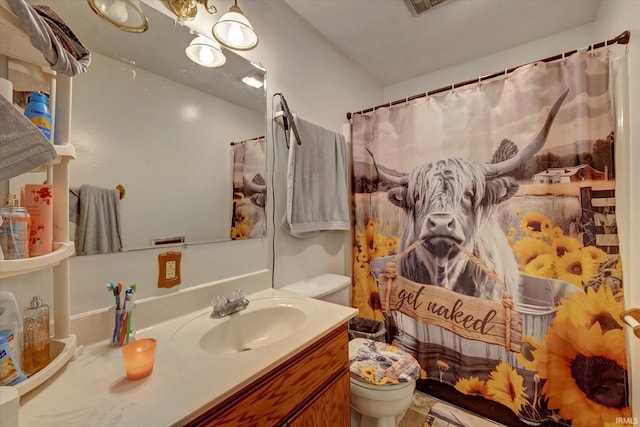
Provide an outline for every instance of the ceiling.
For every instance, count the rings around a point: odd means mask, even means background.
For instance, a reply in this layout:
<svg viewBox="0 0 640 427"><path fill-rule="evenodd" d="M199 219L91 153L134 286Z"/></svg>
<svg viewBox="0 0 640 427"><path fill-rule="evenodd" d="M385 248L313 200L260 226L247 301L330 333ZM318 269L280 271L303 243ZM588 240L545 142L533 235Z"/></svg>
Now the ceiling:
<svg viewBox="0 0 640 427"><path fill-rule="evenodd" d="M602 0L447 0L417 17L412 16L405 2L418 0L283 0L297 13L371 77L385 87L513 47L592 22ZM239 77L251 73L255 68L243 58L227 50L227 64L217 69L205 69L190 62L182 52L192 37L185 26L174 25L175 18L164 0L143 0L143 8L153 24L145 34L131 34L118 30L101 21L89 8L85 0L37 0L37 4L49 4L69 25L89 49L153 72L251 108L256 105L264 105L264 92L251 89L239 82ZM251 14L251 0L244 0L244 11L250 19L256 19ZM203 14L211 22L204 20L202 25L208 29L218 16ZM212 0L219 10L225 10L226 0Z"/></svg>
<svg viewBox="0 0 640 427"><path fill-rule="evenodd" d="M404 0L284 0L287 4L314 27L335 46L382 85L387 86L523 44L594 21L601 0L447 0L416 17L412 16Z"/></svg>

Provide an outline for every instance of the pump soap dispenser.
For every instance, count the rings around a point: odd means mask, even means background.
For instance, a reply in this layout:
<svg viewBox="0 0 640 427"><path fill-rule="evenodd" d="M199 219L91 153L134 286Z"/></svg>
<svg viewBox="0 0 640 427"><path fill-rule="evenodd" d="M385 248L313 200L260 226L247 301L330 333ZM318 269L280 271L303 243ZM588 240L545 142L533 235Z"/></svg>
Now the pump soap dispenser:
<svg viewBox="0 0 640 427"><path fill-rule="evenodd" d="M50 361L49 306L42 303L40 296L34 296L29 307L24 311L23 332L23 342L22 365L23 372L28 376L38 371L46 366Z"/></svg>

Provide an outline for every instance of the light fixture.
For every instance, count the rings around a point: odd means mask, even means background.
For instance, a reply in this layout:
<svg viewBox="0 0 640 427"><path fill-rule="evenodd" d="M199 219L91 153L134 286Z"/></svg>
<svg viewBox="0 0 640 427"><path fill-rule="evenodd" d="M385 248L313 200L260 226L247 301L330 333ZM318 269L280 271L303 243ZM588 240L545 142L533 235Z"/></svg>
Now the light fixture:
<svg viewBox="0 0 640 427"><path fill-rule="evenodd" d="M105 21L118 28L125 31L135 33L141 33L145 31L149 28L149 22L139 5L138 0L88 0L88 4L95 14Z"/></svg>
<svg viewBox="0 0 640 427"><path fill-rule="evenodd" d="M177 16L183 20L187 21L191 21L196 17L198 9L197 8L197 4L201 4L204 5L206 10L211 14L217 14L217 8L213 4L209 4L209 0L166 0L172 10Z"/></svg>
<svg viewBox="0 0 640 427"><path fill-rule="evenodd" d="M216 42L203 36L199 35L191 41L189 45L186 47L185 52L189 59L198 64L205 67L217 67L221 66L226 62L226 58L221 49L220 45Z"/></svg>
<svg viewBox="0 0 640 427"><path fill-rule="evenodd" d="M261 88L264 84L264 79L259 76L255 75L251 75L253 76L246 76L242 78L242 82L252 87L257 88Z"/></svg>
<svg viewBox="0 0 640 427"><path fill-rule="evenodd" d="M430 10L434 7L444 2L446 0L405 0L406 5L410 11L411 15L415 17Z"/></svg>
<svg viewBox="0 0 640 427"><path fill-rule="evenodd" d="M231 49L238 50L249 50L255 47L258 43L258 37L248 19L244 16L242 11L237 5L237 0L234 0L234 4L230 7L229 12L225 13L212 28L212 32L215 39L223 45Z"/></svg>

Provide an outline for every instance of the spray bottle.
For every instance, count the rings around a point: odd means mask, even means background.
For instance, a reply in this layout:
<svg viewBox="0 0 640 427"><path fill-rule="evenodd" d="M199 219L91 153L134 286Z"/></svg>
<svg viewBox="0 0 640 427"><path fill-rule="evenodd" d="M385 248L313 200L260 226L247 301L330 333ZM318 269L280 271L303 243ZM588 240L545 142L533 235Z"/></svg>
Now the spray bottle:
<svg viewBox="0 0 640 427"><path fill-rule="evenodd" d="M19 207L16 195L9 193L5 199L3 205L0 209L1 224L0 225L0 246L5 260L28 258L30 216L24 207Z"/></svg>

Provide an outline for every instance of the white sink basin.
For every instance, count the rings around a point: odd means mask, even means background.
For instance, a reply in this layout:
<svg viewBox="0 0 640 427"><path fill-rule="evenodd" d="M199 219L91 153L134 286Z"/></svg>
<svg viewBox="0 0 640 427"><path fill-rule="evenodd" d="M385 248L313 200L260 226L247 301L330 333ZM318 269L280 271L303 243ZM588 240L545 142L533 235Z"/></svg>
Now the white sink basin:
<svg viewBox="0 0 640 427"><path fill-rule="evenodd" d="M316 310L315 305L302 299L293 297L275 297L252 300L247 309L221 319L210 318L211 309L188 321L177 330L171 339L173 343L182 346L195 346L205 352L217 354L248 352L277 343L298 332L304 325L311 310Z"/></svg>

